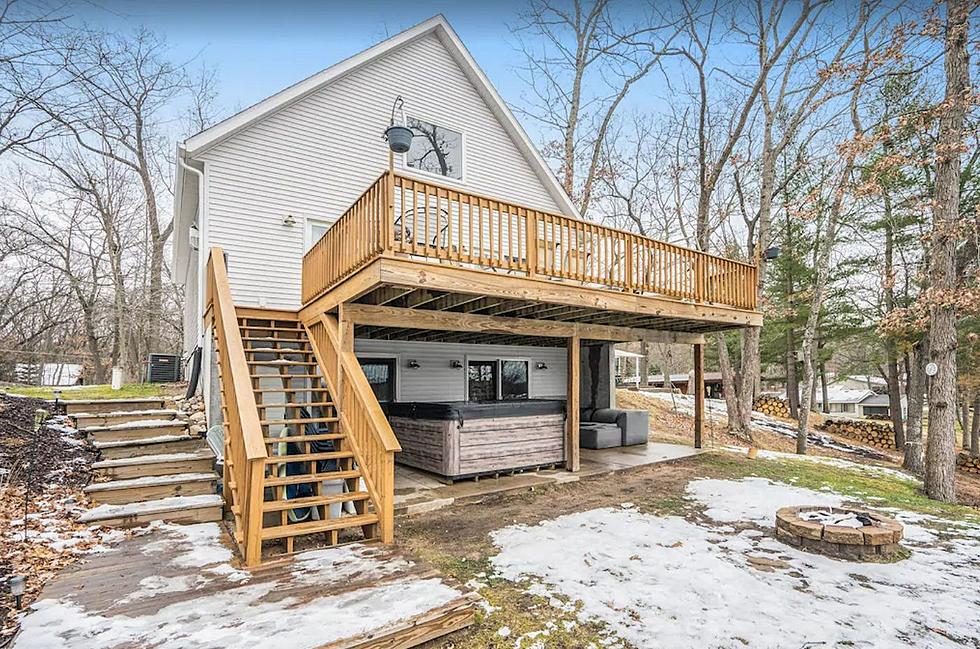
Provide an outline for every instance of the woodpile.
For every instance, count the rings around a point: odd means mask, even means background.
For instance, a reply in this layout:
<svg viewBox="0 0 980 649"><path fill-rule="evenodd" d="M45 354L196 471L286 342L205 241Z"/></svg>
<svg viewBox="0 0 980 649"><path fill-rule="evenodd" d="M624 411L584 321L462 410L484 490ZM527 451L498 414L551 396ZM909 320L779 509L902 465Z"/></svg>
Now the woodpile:
<svg viewBox="0 0 980 649"><path fill-rule="evenodd" d="M786 400L772 395L761 395L755 399L753 406L753 410L764 414L770 416L782 418L790 418L789 406Z"/></svg>
<svg viewBox="0 0 980 649"><path fill-rule="evenodd" d="M845 437L876 448L894 449L895 445L893 429L889 424L870 420L854 419L827 419L820 428L831 434Z"/></svg>
<svg viewBox="0 0 980 649"><path fill-rule="evenodd" d="M975 474L980 474L980 456L974 456L967 453L959 453L957 457L957 461L956 463L958 470L968 473Z"/></svg>

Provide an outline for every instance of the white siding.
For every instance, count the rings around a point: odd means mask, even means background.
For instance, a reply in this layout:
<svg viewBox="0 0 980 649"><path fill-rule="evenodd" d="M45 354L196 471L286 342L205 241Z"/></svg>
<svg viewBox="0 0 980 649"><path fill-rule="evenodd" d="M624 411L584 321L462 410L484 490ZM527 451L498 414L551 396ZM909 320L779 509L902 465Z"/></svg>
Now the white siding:
<svg viewBox="0 0 980 649"><path fill-rule="evenodd" d="M464 182L440 180L471 191L558 213L559 209L521 153L436 35L430 34L385 55L215 146L199 157L206 162L208 246L221 246L228 252L231 287L237 303L294 309L299 304L301 261L305 248L305 218L334 221L387 166L387 148L382 136L395 95L402 94L407 115L459 130L464 134ZM282 224L288 214L297 220L291 228Z"/></svg>
<svg viewBox="0 0 980 649"><path fill-rule="evenodd" d="M362 356L383 356L398 359L396 375L398 401L464 401L466 377L465 364L467 358L525 358L530 360L530 397L565 399L567 378L567 357L565 348L544 347L372 340L368 339L355 339L355 353ZM464 369L453 369L450 364L454 359L463 362ZM409 360L415 360L420 364L416 370L406 367ZM544 362L548 367L544 370L536 369L537 362Z"/></svg>

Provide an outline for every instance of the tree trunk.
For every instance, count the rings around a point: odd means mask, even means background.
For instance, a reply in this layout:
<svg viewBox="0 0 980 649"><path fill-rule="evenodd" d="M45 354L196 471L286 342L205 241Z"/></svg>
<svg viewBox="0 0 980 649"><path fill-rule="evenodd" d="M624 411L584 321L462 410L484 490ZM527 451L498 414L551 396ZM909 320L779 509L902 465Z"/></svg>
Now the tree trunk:
<svg viewBox="0 0 980 649"><path fill-rule="evenodd" d="M799 390L796 366L795 331L791 328L787 331L786 340L786 357L785 361L786 381L787 399L791 418L798 419L799 399Z"/></svg>
<svg viewBox="0 0 980 649"><path fill-rule="evenodd" d="M980 390L974 395L973 406L973 411L970 440L970 453L974 456L980 456Z"/></svg>
<svg viewBox="0 0 980 649"><path fill-rule="evenodd" d="M829 393L826 369L826 363L821 359L820 368L820 376L822 400L822 404L821 410L824 414L829 413Z"/></svg>
<svg viewBox="0 0 980 649"><path fill-rule="evenodd" d="M724 333L717 333L716 338L719 351L719 364L723 386L723 396L726 403L726 410L728 414L728 424L729 432L738 435L747 437L752 441L751 428L746 429L743 423L743 419L739 410L739 402L736 392L736 386L734 372L732 367L730 355Z"/></svg>
<svg viewBox="0 0 980 649"><path fill-rule="evenodd" d="M903 416L900 376L897 358L890 355L886 367L886 380L889 403L890 416L894 431L896 447L900 449L904 449L905 439L904 421ZM893 349L894 353L898 351Z"/></svg>
<svg viewBox="0 0 980 649"><path fill-rule="evenodd" d="M926 339L910 351L906 358L908 413L906 432L906 441L904 452L903 467L914 474L921 476L924 472L924 468L922 448L922 430L925 396L925 363L928 356L928 343Z"/></svg>
<svg viewBox="0 0 980 649"><path fill-rule="evenodd" d="M649 373L649 342L643 341L640 346L640 352L642 356L639 360L639 365L640 385L644 388L648 387Z"/></svg>
<svg viewBox="0 0 980 649"><path fill-rule="evenodd" d="M945 41L946 107L941 117L936 152L935 193L933 205L933 226L930 249L930 289L936 298L930 308L930 357L939 368L931 383L929 394L929 431L927 442L925 489L930 498L946 502L955 502L955 437L957 386L956 350L957 346L956 315L953 297L957 284L955 257L956 233L959 210L961 166L960 149L962 145L969 78L969 57L967 47L968 0L948 0Z"/></svg>
<svg viewBox="0 0 980 649"><path fill-rule="evenodd" d="M970 448L970 443L969 424L970 420L969 413L969 404L968 395L963 394L960 404L960 425L962 433L962 448L965 450Z"/></svg>

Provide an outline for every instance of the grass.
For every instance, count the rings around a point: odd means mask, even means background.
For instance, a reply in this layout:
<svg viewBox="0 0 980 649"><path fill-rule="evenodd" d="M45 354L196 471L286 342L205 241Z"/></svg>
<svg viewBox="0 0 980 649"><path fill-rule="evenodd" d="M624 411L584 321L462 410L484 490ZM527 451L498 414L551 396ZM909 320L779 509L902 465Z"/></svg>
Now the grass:
<svg viewBox="0 0 980 649"><path fill-rule="evenodd" d="M888 475L845 468L804 460L784 459L761 459L750 461L740 456L726 453L708 453L699 457L704 466L724 477L735 479L751 476L762 477L796 486L817 490L828 488L842 495L852 497L856 500L867 501L871 506L893 507L946 518L980 522L977 510L968 506L941 502L930 499L924 493L919 482Z"/></svg>
<svg viewBox="0 0 980 649"><path fill-rule="evenodd" d="M75 387L64 387L60 388L52 387L14 386L2 388L8 393L17 395L51 400L54 399L54 390L61 389L61 400L82 399L118 399L162 396L173 393L176 384L161 384L147 383L145 384L123 384L119 390L113 390L111 385L94 385Z"/></svg>

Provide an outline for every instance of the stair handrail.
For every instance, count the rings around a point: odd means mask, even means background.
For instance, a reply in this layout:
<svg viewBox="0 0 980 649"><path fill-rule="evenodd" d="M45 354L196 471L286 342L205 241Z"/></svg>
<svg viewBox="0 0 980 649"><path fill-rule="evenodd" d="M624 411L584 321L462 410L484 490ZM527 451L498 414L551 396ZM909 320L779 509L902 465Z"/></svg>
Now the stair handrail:
<svg viewBox="0 0 980 649"><path fill-rule="evenodd" d="M232 299L224 253L220 247L212 247L209 252L208 268L207 301L218 343L225 411L225 429L231 457L226 458L226 467L230 464L233 472L231 489L233 505L237 505L242 528L240 544L247 566L257 565L261 560L262 502L264 498L264 475L267 453L246 356L239 328L237 313Z"/></svg>

